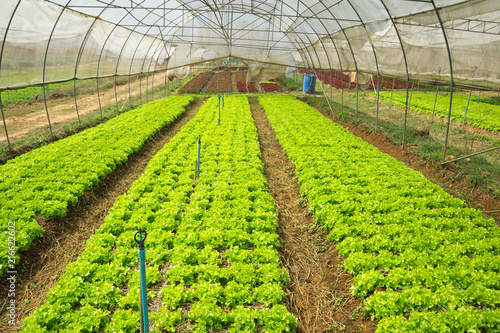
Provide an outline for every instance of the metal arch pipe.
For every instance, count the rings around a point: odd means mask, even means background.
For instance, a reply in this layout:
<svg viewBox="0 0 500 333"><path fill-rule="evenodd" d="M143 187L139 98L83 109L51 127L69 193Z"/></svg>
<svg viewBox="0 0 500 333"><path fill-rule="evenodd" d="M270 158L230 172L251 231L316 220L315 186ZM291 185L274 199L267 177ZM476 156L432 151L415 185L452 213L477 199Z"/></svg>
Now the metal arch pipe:
<svg viewBox="0 0 500 333"><path fill-rule="evenodd" d="M99 75L99 69L103 52L106 45L110 37L115 30L119 25L130 13L122 17L119 22L115 25L113 29L108 35L104 43L100 53L99 58L97 72L97 77L96 81L97 83L97 87L99 87L98 83ZM116 77L118 68L122 53L127 42L130 37L135 31L140 24L141 23L137 23L135 27L131 31L124 44L122 48L119 56L117 60L117 64L115 70L115 102L118 108L117 102L116 83ZM129 97L131 93L130 86L130 76L131 68L137 49L147 35L142 33L142 37L134 53L134 55L131 61L131 65L129 68ZM101 116L102 118L102 113L100 97L99 88L98 89L98 95L99 105L101 112ZM149 48L150 48L153 43L157 37L148 36L154 39L153 40ZM145 18L153 13L150 9L149 12L145 17ZM138 4L140 6L146 1L144 0ZM142 90L142 82L139 78L140 86ZM155 23L156 23L162 19L160 16ZM142 74L142 67L139 75L140 77ZM151 25L147 31L151 30L152 26ZM161 8L160 4L157 8ZM130 104L131 104L130 96L129 98ZM168 21L172 22L171 20Z"/></svg>
<svg viewBox="0 0 500 333"><path fill-rule="evenodd" d="M71 0L69 0L67 4L64 6L55 22L48 40L45 52L42 71L42 88L43 92L45 109L48 121L50 132L53 133L49 115L47 103L47 96L45 87L46 75L46 65L49 47L56 27L61 17Z"/></svg>
<svg viewBox="0 0 500 333"><path fill-rule="evenodd" d="M133 55L130 63L129 72L129 79L132 67L133 62L138 49L140 45L146 36L144 33L136 48ZM141 76L142 76L145 59L144 58L140 73L139 74L140 93L140 99L142 95L142 85ZM148 54L150 49L154 42L154 41L158 39L158 35L157 33L156 37L150 36L149 37L153 38L153 40L150 45L146 54ZM139 25L139 23L132 30L134 33L135 31ZM131 93L130 88L130 79L129 82L129 97ZM147 31L151 30L151 29L153 25L151 25ZM162 19L163 18L159 18L155 23ZM150 10L149 13L146 17L152 13ZM162 37L162 42L165 42L164 41ZM131 105L131 101L129 98L130 103ZM162 35L161 30L160 33ZM156 8L160 8L160 5L159 7Z"/></svg>
<svg viewBox="0 0 500 333"><path fill-rule="evenodd" d="M76 82L78 70L81 59L84 49L84 47L90 35L90 34L99 18L99 16L116 0L112 0L105 8L103 8L99 15L94 18L94 20L87 31L87 32L80 46L79 50L75 64L74 77L74 92L75 106L78 113L78 106L76 92Z"/></svg>
<svg viewBox="0 0 500 333"><path fill-rule="evenodd" d="M258 13L249 12L252 14L258 17L264 18L266 17ZM299 50L299 53L303 59L304 61L304 63L308 64L307 58L304 58L304 57ZM193 13L197 13L197 10L193 9L192 12L193 17L197 17L197 15ZM298 37L302 43L305 49L306 45L298 35ZM295 43L291 41L292 45L293 44ZM261 2L262 5L265 2ZM190 7L186 5L184 5L187 7ZM309 54L311 53L308 51L307 51ZM311 59L312 59L311 55L310 55ZM296 44L296 41L295 42Z"/></svg>
<svg viewBox="0 0 500 333"><path fill-rule="evenodd" d="M115 69L115 101L117 109L118 110L117 90L116 87L116 78L118 74L119 63L120 63L122 55L126 45L127 45L129 39L133 32L132 30L127 37L121 49L118 57L117 62ZM129 97L130 99L130 96Z"/></svg>
<svg viewBox="0 0 500 333"><path fill-rule="evenodd" d="M161 49L162 45L163 46L165 53L165 58L166 60L169 55L169 53L165 45L165 41L164 40L163 35L160 28L158 27L161 38L161 42L158 46L155 52L156 54L156 51L159 51L159 53L155 61L154 70L153 69L152 88L152 92L154 97L154 78L157 71L158 61L159 57L160 58L162 50ZM166 71L165 74L164 72L165 80L166 81ZM166 87L166 82L165 83L165 89ZM168 65L168 60L167 63Z"/></svg>
<svg viewBox="0 0 500 333"><path fill-rule="evenodd" d="M437 7L434 0L430 0L432 4L440 25L442 31L446 46L449 60L450 72L450 96L449 109L447 123L447 127L444 147L443 158L443 163L446 158L447 147L449 138L449 134L451 119L451 115L453 99L454 80L453 65L453 61L450 47L448 39L445 28Z"/></svg>
<svg viewBox="0 0 500 333"><path fill-rule="evenodd" d="M318 40L321 44L327 55L327 60L330 67L331 67L331 63L329 57L328 52L326 52L326 49L320 36L313 27L310 26L311 28L315 33ZM311 46L317 59L319 67L320 66L321 68L321 61L317 51L313 46L313 43L309 37L309 35L306 35L307 38L310 46ZM303 2L304 1L299 0L299 2L303 4L306 8L306 9L310 10L310 7ZM297 11L297 21L299 17L302 18L302 17ZM313 69L315 72L315 67L313 62Z"/></svg>
<svg viewBox="0 0 500 333"><path fill-rule="evenodd" d="M347 1L351 6L354 11L355 12L364 28L368 38L368 40L372 48L374 56L377 72L377 88L376 115L376 131L378 131L379 109L379 91L380 85L379 87L380 75L379 64L377 54L375 48L369 35L367 30L366 25L359 13L352 3L351 0L347 0Z"/></svg>
<svg viewBox="0 0 500 333"><path fill-rule="evenodd" d="M163 43L159 43L159 44L156 48L153 53L150 57L147 74L148 72L148 79L151 72L150 70L152 62L155 61L155 64L153 72L152 70L151 94L153 101L154 99L154 79L156 67L156 65L158 58L161 53L161 44ZM146 92L148 91L148 87L149 85L147 80L146 88ZM150 49L151 51L151 46Z"/></svg>
<svg viewBox="0 0 500 333"><path fill-rule="evenodd" d="M253 15L260 16L260 14L256 13L252 13ZM192 12L196 12L198 11L194 9L193 10L192 8ZM195 17L197 16L193 13L192 13L193 17ZM190 7L189 6L185 4L186 7ZM179 29L179 27L176 28ZM304 44L305 46L305 43ZM299 53L300 55L300 52Z"/></svg>
<svg viewBox="0 0 500 333"><path fill-rule="evenodd" d="M73 0L68 0L68 1L61 11L55 22L48 40L45 52L42 71L42 81L44 100L45 108L49 126L51 133L53 133L49 115L47 103L47 99L45 87L46 77L46 70L48 53L54 32L58 24L60 19L71 2Z"/></svg>
<svg viewBox="0 0 500 333"><path fill-rule="evenodd" d="M319 35L313 27L313 31L315 31L318 38L325 52L327 59L329 68L331 69L332 67L332 63L330 59L330 56L324 45L323 40L323 38L319 36ZM342 72L342 62L336 44L333 39L331 35L328 35L328 36L334 47L339 61L339 65ZM327 28L321 19L319 19L317 15L314 15L322 25L325 30L327 32ZM330 110L333 114L333 110L331 104L327 99ZM321 66L321 62L318 56L318 61L320 66ZM308 10L310 10L309 6L305 5ZM343 97L342 99L342 110L343 108ZM326 98L326 95L323 89L323 94L324 94ZM326 8L324 4L322 5Z"/></svg>
<svg viewBox="0 0 500 333"><path fill-rule="evenodd" d="M341 25L339 21L336 17L332 12L330 8L328 8L323 4L325 8L330 14L340 28L342 33L346 39L349 48L351 52L351 57L352 55L354 66L355 64L357 78L356 81L356 118L357 120L358 108L358 100L359 96L358 85L358 79L359 69L355 55L352 46L343 26ZM342 107L343 105L343 97L344 93L343 84L343 79L342 82ZM343 106L342 109L343 111Z"/></svg>
<svg viewBox="0 0 500 333"><path fill-rule="evenodd" d="M401 47L405 64L406 72L406 93L405 116L404 121L403 140L402 144L403 150L405 147L405 138L407 122L408 108L408 104L409 82L409 71L407 58L402 39L396 24L392 15L384 1L385 0L380 0L382 4L386 10L392 23L397 35L400 42Z"/></svg>
<svg viewBox="0 0 500 333"><path fill-rule="evenodd" d="M0 72L1 74L2 63L4 50L5 46L5 42L7 38L8 33L14 17L19 7L22 0L19 0L15 7L7 25L0 51ZM0 96L0 109L2 117L5 132L7 141L8 143L9 150L11 150L11 147L7 129L6 122L3 110L3 104L1 98L1 93Z"/></svg>
<svg viewBox="0 0 500 333"><path fill-rule="evenodd" d="M304 64L305 64L309 63L302 53L302 52L297 51L299 50L298 44L299 44L294 38L293 41L289 38L288 37L285 29L284 33L282 28L281 30L281 23L278 29L280 31L287 37L290 44L294 46L296 51L298 52L300 57L301 57ZM264 1L261 1L259 5L259 6L255 8L251 7L250 12L251 14L257 16L258 18L262 18L264 17L260 15L262 14L254 13L253 14L253 10L261 5L265 3ZM254 20L246 25L245 28L251 24L257 20ZM284 15L279 15L281 17L280 22L283 22L282 18L283 16ZM283 7L284 2L282 0L281 3ZM291 8L292 7L287 4L287 6ZM305 43L303 43L303 47L305 47ZM302 40L299 36L299 38L302 43ZM273 26L275 26L276 28L276 26L273 22ZM269 48L271 49L274 47L272 46ZM277 41L273 44L276 45Z"/></svg>
<svg viewBox="0 0 500 333"><path fill-rule="evenodd" d="M286 29L284 33L281 29L277 29L283 32L286 37L287 35L287 37L291 44L295 46L305 65L306 63L308 67L313 67L309 63L308 58L304 56L301 51L298 51L299 49L302 50L306 48L306 44L301 37L297 35L297 38L301 41L299 42L303 45L299 48L298 42L294 37L293 41L289 38L288 37L286 31L289 29ZM265 4L265 1L261 1L259 5L258 7L252 8L251 8L250 12L251 14L256 16L259 18L265 19L266 18L263 14L253 12L253 10L259 7L260 7L260 5ZM307 50L308 56L309 54L309 59L313 60L312 59L311 53ZM295 10L296 9L292 8L288 3L287 6L293 10ZM252 23L256 21L255 20L246 25L248 26ZM297 12L297 19L299 17ZM276 28L276 26L273 22L273 26L275 26ZM316 35L317 37L317 33L315 33ZM282 23L282 18L281 21Z"/></svg>
<svg viewBox="0 0 500 333"><path fill-rule="evenodd" d="M351 52L351 56L352 56L356 71L356 122L357 122L359 103L359 96L358 81L359 69L352 45L351 46L350 40L347 36L345 29L340 23L339 21L329 8L327 8L327 9L330 14L334 19L339 26L341 30L342 33L346 39L349 48ZM343 88L343 83L342 86Z"/></svg>
<svg viewBox="0 0 500 333"><path fill-rule="evenodd" d="M101 118L102 120L102 108L100 95L99 86L99 73L102 57L103 52L106 45L109 39L115 30L119 25L128 15L128 14L124 16L123 16L113 28L109 34L107 36L102 46L99 56L97 67L96 77L97 93ZM147 0L144 0L137 4L139 5L139 6ZM142 42L142 39L147 35L143 35L141 39ZM147 15L147 16L151 14L151 10ZM135 32L135 28L131 31ZM109 8L109 4L106 8L107 9ZM136 29L138 25L137 23L136 27ZM116 95L115 93L115 97L116 99Z"/></svg>

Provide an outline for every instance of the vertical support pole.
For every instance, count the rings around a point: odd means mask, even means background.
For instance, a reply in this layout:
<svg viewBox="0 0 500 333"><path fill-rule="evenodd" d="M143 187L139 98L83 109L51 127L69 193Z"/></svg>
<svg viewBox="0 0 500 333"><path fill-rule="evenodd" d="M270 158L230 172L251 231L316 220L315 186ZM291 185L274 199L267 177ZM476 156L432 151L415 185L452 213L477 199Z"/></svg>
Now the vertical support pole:
<svg viewBox="0 0 500 333"><path fill-rule="evenodd" d="M376 131L378 131L379 127L378 128L379 118L379 103L380 97L379 99L380 83L380 78L381 77L377 76L377 85L376 90L377 88L376 94L377 98L376 107Z"/></svg>
<svg viewBox="0 0 500 333"><path fill-rule="evenodd" d="M390 104L392 104L392 100L393 94L395 83L395 79L393 79L392 88L390 98Z"/></svg>
<svg viewBox="0 0 500 333"><path fill-rule="evenodd" d="M142 68L141 71L139 74L140 92L140 104L142 104Z"/></svg>
<svg viewBox="0 0 500 333"><path fill-rule="evenodd" d="M410 95L408 106L409 110L411 107L412 96L414 88L414 83L413 81Z"/></svg>
<svg viewBox="0 0 500 333"><path fill-rule="evenodd" d="M341 82L341 114L343 114L344 104L344 82L342 73L340 71L340 75L339 75Z"/></svg>
<svg viewBox="0 0 500 333"><path fill-rule="evenodd" d="M115 72L114 81L114 86L115 98L115 102L117 111L119 111L119 107L117 97L117 75Z"/></svg>
<svg viewBox="0 0 500 333"><path fill-rule="evenodd" d="M366 95L366 90L368 83L368 75L367 75L364 86L363 91L363 97L367 96Z"/></svg>
<svg viewBox="0 0 500 333"><path fill-rule="evenodd" d="M166 70L164 74L165 74L164 88L165 90L165 96L168 96L167 90L168 91L167 83L167 79Z"/></svg>
<svg viewBox="0 0 500 333"><path fill-rule="evenodd" d="M77 102L77 98L76 83L77 79L76 78L73 80L74 84L73 86L74 94L75 105L78 121L81 126L81 119L80 121L78 106Z"/></svg>
<svg viewBox="0 0 500 333"><path fill-rule="evenodd" d="M198 153L197 157L196 172L196 179L200 178L199 177L200 171L200 161L201 143L201 135L199 135L198 144Z"/></svg>
<svg viewBox="0 0 500 333"><path fill-rule="evenodd" d="M131 87L131 83L130 81L131 75L129 70L128 79L128 99L130 108L132 108L132 104Z"/></svg>
<svg viewBox="0 0 500 333"><path fill-rule="evenodd" d="M138 245L139 264L140 274L140 308L141 312L140 321L140 326L141 332L149 333L148 305L147 294L146 272L145 259L145 249L144 242L147 237L147 232L146 232L139 228L138 232L134 235L134 239ZM141 236L144 232L144 238ZM139 235L139 239L137 239L137 235Z"/></svg>
<svg viewBox="0 0 500 333"><path fill-rule="evenodd" d="M406 97L405 112L404 117L403 132L402 145L402 149L405 150L406 128L407 130L407 119L409 107L409 79L408 81L409 76L407 74L406 85Z"/></svg>
<svg viewBox="0 0 500 333"><path fill-rule="evenodd" d="M450 74L450 96L448 114L446 134L444 146L443 157L443 161L445 161L446 157L449 135L451 120L452 107L453 103L454 83L454 79L453 62L450 45L449 44L447 35L438 9L434 0L430 0L436 13L436 15L439 21L443 36L446 46L448 55Z"/></svg>
<svg viewBox="0 0 500 333"><path fill-rule="evenodd" d="M145 88L146 92L146 103L150 102L149 101L148 92L149 88L148 90L149 86L149 68L148 70L146 80L146 87L145 85L146 89Z"/></svg>
<svg viewBox="0 0 500 333"><path fill-rule="evenodd" d="M3 110L3 105L1 97L1 93L0 95L0 109L3 122L5 132L8 145L10 151L11 149L11 147L9 138L7 129L6 122Z"/></svg>
<svg viewBox="0 0 500 333"><path fill-rule="evenodd" d="M332 71L330 70L330 97L331 102L333 103L333 86Z"/></svg>
<svg viewBox="0 0 500 333"><path fill-rule="evenodd" d="M467 103L465 112L464 116L463 125L464 127L466 123L466 119L469 106L471 98L472 90L470 90Z"/></svg>
<svg viewBox="0 0 500 333"><path fill-rule="evenodd" d="M98 98L99 107L101 120L103 119L101 103L100 97L99 82L99 78L97 75L96 80L96 87Z"/></svg>
<svg viewBox="0 0 500 333"><path fill-rule="evenodd" d="M52 129L49 115L48 111L47 100L47 96L45 88L45 86L43 90L44 94L44 101L46 113L48 121L49 127L51 134L53 134L53 133ZM48 92L48 89L47 90Z"/></svg>
<svg viewBox="0 0 500 333"><path fill-rule="evenodd" d="M358 123L358 119L359 105L359 74L360 73L356 72L356 124Z"/></svg>
<svg viewBox="0 0 500 333"><path fill-rule="evenodd" d="M433 110L432 117L434 117L436 106L438 94L439 86L436 87L436 92L434 104Z"/></svg>
<svg viewBox="0 0 500 333"><path fill-rule="evenodd" d="M220 125L220 121L221 107L221 97L219 94L218 99L218 125Z"/></svg>
<svg viewBox="0 0 500 333"><path fill-rule="evenodd" d="M428 92L427 91L427 85L426 83L424 93Z"/></svg>
<svg viewBox="0 0 500 333"><path fill-rule="evenodd" d="M478 95L477 103L479 103L481 94L481 93L480 89Z"/></svg>

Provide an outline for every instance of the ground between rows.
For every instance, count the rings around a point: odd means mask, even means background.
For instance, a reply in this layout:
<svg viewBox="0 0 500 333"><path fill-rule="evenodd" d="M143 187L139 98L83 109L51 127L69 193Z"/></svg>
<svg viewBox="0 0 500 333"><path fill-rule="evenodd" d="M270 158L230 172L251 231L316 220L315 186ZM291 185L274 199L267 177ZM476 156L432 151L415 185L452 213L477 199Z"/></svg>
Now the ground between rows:
<svg viewBox="0 0 500 333"><path fill-rule="evenodd" d="M76 260L78 256L85 248L88 239L103 222L105 217L117 198L126 192L130 186L144 171L150 159L167 143L175 136L182 126L192 119L205 100L195 98L192 104L186 108L186 112L170 125L162 129L151 139L146 142L140 151L130 156L127 162L117 168L110 174L96 187L79 198L77 205L69 208L66 218L47 219L38 217L38 223L45 229L44 236L33 241L29 249L21 255L21 261L17 268L18 276L16 287L16 326L8 324L9 319L4 312L8 298L0 304L0 333L9 332L16 332L20 329L23 318L27 317L46 300L47 294L58 280L59 276L63 273L67 264ZM0 283L0 295L7 295L7 284L6 277Z"/></svg>
<svg viewBox="0 0 500 333"><path fill-rule="evenodd" d="M362 300L351 295L349 289L352 284L352 276L343 270L342 259L338 254L334 244L326 239L327 233L321 226L316 225L312 216L308 211L308 203L300 194L300 188L295 175L295 167L283 150L264 112L255 98L250 98L251 109L258 132L262 159L269 190L274 199L279 221L278 233L281 241L280 258L289 275L291 280L285 290L287 294L287 307L299 320L298 332L308 333L317 332L374 332L376 324L364 316L362 308Z"/></svg>

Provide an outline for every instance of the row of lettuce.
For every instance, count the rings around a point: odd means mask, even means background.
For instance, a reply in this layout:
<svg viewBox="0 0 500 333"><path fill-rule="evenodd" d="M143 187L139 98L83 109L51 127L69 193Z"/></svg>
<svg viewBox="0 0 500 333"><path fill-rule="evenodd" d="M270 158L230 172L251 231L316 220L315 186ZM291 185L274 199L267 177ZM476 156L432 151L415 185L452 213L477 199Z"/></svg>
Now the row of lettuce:
<svg viewBox="0 0 500 333"><path fill-rule="evenodd" d="M452 197L418 173L335 124L307 105L289 96L260 96L260 100L281 144L295 165L301 192L309 201L311 214L329 230L329 238L337 243L339 254L346 257L344 264L347 271L355 276L351 291L355 296L366 297L365 308L368 314L379 320L377 332L498 332L500 328L500 230L492 220L484 219L480 212L469 208L460 200Z"/></svg>
<svg viewBox="0 0 500 333"><path fill-rule="evenodd" d="M463 122L465 117L465 111L467 111L466 123L479 128L494 131L500 131L500 105L493 105L493 99L486 99L478 103L476 98L472 98L469 103L469 96L461 94L454 94L453 99L451 118L458 122ZM431 93L413 92L411 95L411 109L420 112L428 114L434 114L440 117L447 118L449 111L449 104L450 96L443 96L438 94L436 99L436 95ZM387 101L392 100L392 103L405 108L406 102L406 92L396 91L381 91L379 97ZM436 100L436 106L433 106ZM467 110L467 103L469 106Z"/></svg>
<svg viewBox="0 0 500 333"><path fill-rule="evenodd" d="M90 190L119 165L125 162L131 154L138 151L144 143L163 127L171 123L182 114L193 98L182 96L160 100L146 104L134 110L127 112L100 125L17 157L0 166L0 276L6 271L10 259L14 253L16 264L19 260L19 252L27 249L34 239L43 235L44 230L36 221L36 215L49 218L66 216L68 205L75 205L85 190ZM8 247L9 225L11 225L15 222L16 251Z"/></svg>
<svg viewBox="0 0 500 333"><path fill-rule="evenodd" d="M139 227L147 231L146 248L147 273L151 326L153 331L185 331L204 332L218 330L233 332L291 332L297 325L297 319L281 304L288 275L280 266L278 252L277 218L272 197L268 193L262 165L256 128L253 122L248 101L245 96L231 96L226 98L220 125L218 125L217 98L213 97L206 102L191 121L151 160L143 174L124 195L118 198L103 224L89 240L87 247L74 263L68 265L65 272L49 294L48 300L24 321L22 332L102 332L136 332L139 324L139 277L137 269L137 248L133 236ZM198 139L201 134L201 171L198 179L194 179Z"/></svg>

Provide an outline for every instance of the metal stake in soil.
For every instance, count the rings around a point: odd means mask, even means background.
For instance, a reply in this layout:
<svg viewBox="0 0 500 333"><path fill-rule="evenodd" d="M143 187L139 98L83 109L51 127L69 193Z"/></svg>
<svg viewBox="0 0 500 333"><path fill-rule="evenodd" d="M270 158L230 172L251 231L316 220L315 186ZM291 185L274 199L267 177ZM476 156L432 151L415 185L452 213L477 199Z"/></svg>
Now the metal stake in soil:
<svg viewBox="0 0 500 333"><path fill-rule="evenodd" d="M134 235L134 239L138 245L139 262L140 274L140 333L149 333L148 305L147 295L147 291L145 257L145 249L144 242L147 237L147 232L139 228L137 233ZM141 235L144 234L144 237Z"/></svg>
<svg viewBox="0 0 500 333"><path fill-rule="evenodd" d="M200 160L201 142L201 135L199 136L198 145L198 155L196 167L196 179L200 178L199 177L200 171Z"/></svg>
<svg viewBox="0 0 500 333"><path fill-rule="evenodd" d="M217 120L217 125L220 125L220 94L219 96L219 120ZM222 103L224 106L224 96L222 96Z"/></svg>

